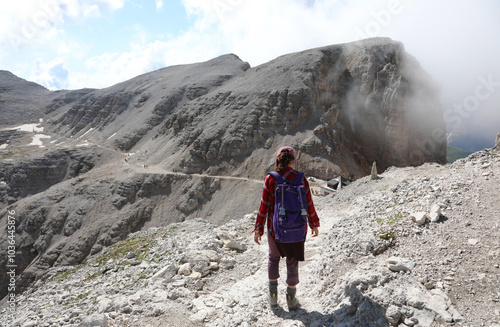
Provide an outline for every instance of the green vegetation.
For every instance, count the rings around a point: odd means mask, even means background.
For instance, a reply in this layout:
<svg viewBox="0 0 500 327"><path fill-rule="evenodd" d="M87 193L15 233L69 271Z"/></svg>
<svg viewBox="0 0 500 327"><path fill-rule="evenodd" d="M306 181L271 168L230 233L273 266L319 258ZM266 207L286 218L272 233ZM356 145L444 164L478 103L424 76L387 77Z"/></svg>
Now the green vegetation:
<svg viewBox="0 0 500 327"><path fill-rule="evenodd" d="M67 277L78 270L84 267L86 265L79 265L75 267L66 271L57 273L50 278L50 280L54 280L56 279L61 280Z"/></svg>
<svg viewBox="0 0 500 327"><path fill-rule="evenodd" d="M396 238L396 234L393 229L403 218L403 215L400 213L395 213L394 215L383 218L381 218L377 219L377 223L380 225L380 229L379 236L381 239L388 240L393 240Z"/></svg>
<svg viewBox="0 0 500 327"><path fill-rule="evenodd" d="M68 305L74 302L80 301L87 298L91 292L90 290L89 292L77 295L76 297L72 298L64 303L64 305Z"/></svg>
<svg viewBox="0 0 500 327"><path fill-rule="evenodd" d="M0 159L6 159L10 158L19 152L17 151L12 151L10 150L6 152L0 154Z"/></svg>
<svg viewBox="0 0 500 327"><path fill-rule="evenodd" d="M395 238L395 233L392 231L382 231L379 233L379 237L384 240L394 240Z"/></svg>
<svg viewBox="0 0 500 327"><path fill-rule="evenodd" d="M169 232L174 232L178 230L180 228L177 226L171 226L169 230Z"/></svg>
<svg viewBox="0 0 500 327"><path fill-rule="evenodd" d="M447 161L450 163L452 163L457 160L463 158L465 158L471 154L473 152L469 152L454 146L448 145L447 148Z"/></svg>
<svg viewBox="0 0 500 327"><path fill-rule="evenodd" d="M154 239L157 235L150 235L152 236L141 238L137 237L124 240L113 245L89 262L69 269L65 271L59 272L50 277L50 280L58 281L66 278L80 269L84 267L94 267L86 275L84 281L90 281L103 275L104 271L98 268L104 266L111 260L115 261L113 269L118 269L122 270L133 264L132 260L128 260L125 258L128 252L135 254L133 261L142 261L148 258L148 261L159 263L164 261L168 257L173 254L169 251L164 251L156 253L149 258L148 254L150 253ZM68 301L67 304L81 299L89 295L87 294L82 294ZM144 273L136 275L138 279L144 279L150 276ZM164 239L168 238L168 232L161 235ZM178 227L173 227L169 232L174 232Z"/></svg>
<svg viewBox="0 0 500 327"><path fill-rule="evenodd" d="M89 274L85 279L85 281L89 281L96 278L100 275L102 274L98 271L92 274Z"/></svg>
<svg viewBox="0 0 500 327"><path fill-rule="evenodd" d="M102 266L111 259L114 260L122 258L129 252L135 253L135 257L137 260L141 260L144 258L145 254L149 252L151 248L150 241L151 243L151 238L146 238L144 239L136 239L123 241L118 243L114 245L104 253L100 257L96 259L97 266Z"/></svg>

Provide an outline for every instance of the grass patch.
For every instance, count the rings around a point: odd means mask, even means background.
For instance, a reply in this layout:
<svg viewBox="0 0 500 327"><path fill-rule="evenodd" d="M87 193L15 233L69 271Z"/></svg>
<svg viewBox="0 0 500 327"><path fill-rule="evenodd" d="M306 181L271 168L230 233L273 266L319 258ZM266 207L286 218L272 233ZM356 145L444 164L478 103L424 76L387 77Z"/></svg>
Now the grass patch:
<svg viewBox="0 0 500 327"><path fill-rule="evenodd" d="M97 271L99 272L96 272L92 274L90 274L86 277L84 281L90 281L96 278L101 275L101 272Z"/></svg>
<svg viewBox="0 0 500 327"><path fill-rule="evenodd" d="M171 226L168 231L167 233L171 232L175 232L180 229L179 228L178 226L177 226Z"/></svg>
<svg viewBox="0 0 500 327"><path fill-rule="evenodd" d="M379 233L379 237L384 240L394 240L395 238L396 237L394 232L392 231L382 231Z"/></svg>
<svg viewBox="0 0 500 327"><path fill-rule="evenodd" d="M8 151L4 153L0 154L0 159L7 159L12 157L18 153L18 151L9 151L11 150Z"/></svg>
<svg viewBox="0 0 500 327"><path fill-rule="evenodd" d="M377 223L381 226L380 227L379 237L384 240L393 240L396 238L396 234L394 230L393 230L396 225L403 219L403 215L400 213L393 214L395 215L377 219Z"/></svg>
<svg viewBox="0 0 500 327"><path fill-rule="evenodd" d="M79 265L66 271L57 273L50 278L49 280L53 280L58 279L56 280L61 280L66 278L78 270L84 267L85 265L83 264L81 265Z"/></svg>
<svg viewBox="0 0 500 327"><path fill-rule="evenodd" d="M68 305L74 302L78 302L85 299L90 295L91 291L88 291L90 292L80 294L73 298L65 302L64 305Z"/></svg>
<svg viewBox="0 0 500 327"><path fill-rule="evenodd" d="M102 266L106 264L109 260L115 260L123 258L127 253L131 252L135 254L135 260L143 260L146 254L150 251L151 247L150 243L152 238L147 238L145 239L139 239L127 240L117 243L105 252L98 258L95 261L98 266Z"/></svg>
<svg viewBox="0 0 500 327"><path fill-rule="evenodd" d="M448 145L447 148L447 159L448 163L452 163L457 160L459 159L468 157L472 152L467 151L454 146Z"/></svg>

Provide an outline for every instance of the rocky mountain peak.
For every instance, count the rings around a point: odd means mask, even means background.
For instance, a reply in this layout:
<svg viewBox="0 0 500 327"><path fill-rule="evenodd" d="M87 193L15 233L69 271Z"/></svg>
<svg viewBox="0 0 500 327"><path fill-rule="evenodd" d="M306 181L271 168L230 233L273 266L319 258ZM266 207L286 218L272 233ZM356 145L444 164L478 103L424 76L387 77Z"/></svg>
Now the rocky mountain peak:
<svg viewBox="0 0 500 327"><path fill-rule="evenodd" d="M30 82L18 77L9 71L0 70L0 117L1 125L9 125L21 123L27 123L32 122L44 117L43 106L51 102L51 92L44 87L33 82Z"/></svg>
<svg viewBox="0 0 500 327"><path fill-rule="evenodd" d="M135 152L147 163L174 167L178 170L191 173L262 174L272 165L272 158L262 152L285 142L300 149L306 172L326 179L331 174L363 176L368 173L372 162L376 161L381 171L390 166L419 165L426 161L445 162L445 128L440 105L439 88L412 57L405 52L402 44L385 38L377 38L357 42L314 49L282 56L268 63L252 68L233 55L226 55L203 63L170 67L146 74L106 89L93 91L74 101L68 101L64 96L56 99L48 108L61 113L52 121L52 127L56 132L77 137L83 135L97 143Z"/></svg>
<svg viewBox="0 0 500 327"><path fill-rule="evenodd" d="M0 92L4 92L13 90L21 88L26 90L27 89L31 89L30 91L36 90L41 91L48 91L46 88L40 85L33 82L26 81L26 80L19 77L8 71L0 70Z"/></svg>

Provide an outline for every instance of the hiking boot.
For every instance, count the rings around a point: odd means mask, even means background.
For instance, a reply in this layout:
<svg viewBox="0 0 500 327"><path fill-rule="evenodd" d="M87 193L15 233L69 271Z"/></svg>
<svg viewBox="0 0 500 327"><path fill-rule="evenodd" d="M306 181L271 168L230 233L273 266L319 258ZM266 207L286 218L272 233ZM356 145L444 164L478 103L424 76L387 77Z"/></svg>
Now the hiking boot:
<svg viewBox="0 0 500 327"><path fill-rule="evenodd" d="M299 301L296 296L293 296L293 297L288 294L287 295L287 304L289 311L294 311L300 308L301 305L300 305Z"/></svg>
<svg viewBox="0 0 500 327"><path fill-rule="evenodd" d="M293 311L298 309L299 307L300 309L300 305L299 301L296 296L296 289L294 288L287 288L287 292L286 296L287 300L287 304L289 311Z"/></svg>
<svg viewBox="0 0 500 327"><path fill-rule="evenodd" d="M269 282L269 288L268 299L271 306L272 307L276 307L278 304L278 299L277 295L278 291L278 283L276 282Z"/></svg>
<svg viewBox="0 0 500 327"><path fill-rule="evenodd" d="M275 307L278 306L278 298L276 293L271 293L271 291L268 295L268 299L271 306L271 307Z"/></svg>

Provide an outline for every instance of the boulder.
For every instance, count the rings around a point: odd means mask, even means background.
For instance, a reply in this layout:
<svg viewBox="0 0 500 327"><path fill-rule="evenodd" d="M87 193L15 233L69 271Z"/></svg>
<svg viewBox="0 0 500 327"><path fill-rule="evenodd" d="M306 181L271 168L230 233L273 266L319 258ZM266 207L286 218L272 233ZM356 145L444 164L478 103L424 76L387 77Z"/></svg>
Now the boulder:
<svg viewBox="0 0 500 327"><path fill-rule="evenodd" d="M105 314L93 314L95 315L88 316L84 318L78 326L79 327L108 327L108 320Z"/></svg>
<svg viewBox="0 0 500 327"><path fill-rule="evenodd" d="M396 257L392 257L386 260L387 267L392 271L395 272L405 271L404 272L410 271L414 268L416 264L412 261L407 259Z"/></svg>
<svg viewBox="0 0 500 327"><path fill-rule="evenodd" d="M418 224L416 225L423 225L429 218L428 214L425 212L415 212L411 214L411 218Z"/></svg>
<svg viewBox="0 0 500 327"><path fill-rule="evenodd" d="M438 204L436 204L432 206L432 207L429 214L429 220L432 222L436 222L440 219L441 211L441 206Z"/></svg>

